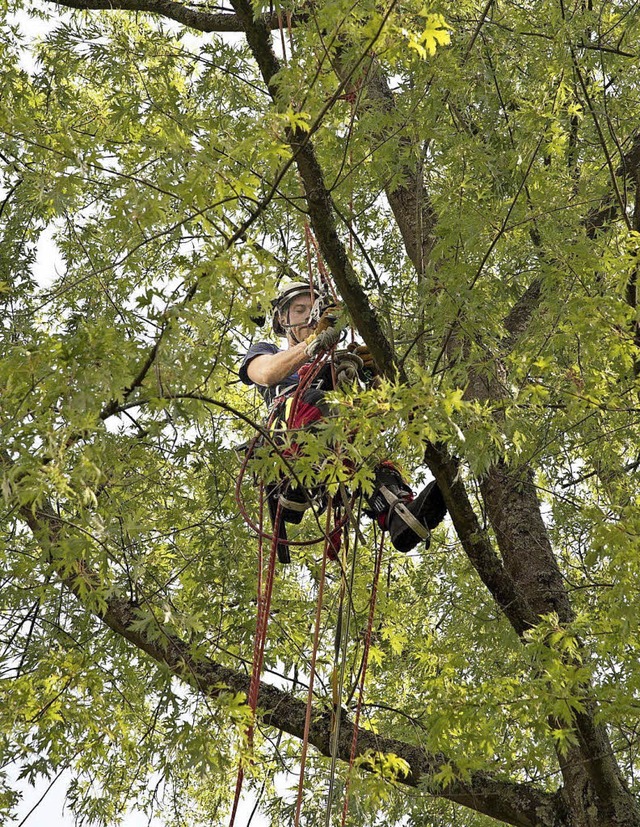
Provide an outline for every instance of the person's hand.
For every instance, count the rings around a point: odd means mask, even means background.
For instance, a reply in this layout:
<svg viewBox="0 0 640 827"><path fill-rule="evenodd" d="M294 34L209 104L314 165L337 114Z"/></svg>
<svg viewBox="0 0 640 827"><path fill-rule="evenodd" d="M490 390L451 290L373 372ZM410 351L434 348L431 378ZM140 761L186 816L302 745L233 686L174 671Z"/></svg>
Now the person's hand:
<svg viewBox="0 0 640 827"><path fill-rule="evenodd" d="M367 345L363 344L359 345L352 343L347 346L348 351L358 356L361 360L363 369L369 372L373 376L378 375L379 371L371 353Z"/></svg>
<svg viewBox="0 0 640 827"><path fill-rule="evenodd" d="M320 331L310 335L305 341L306 345L305 352L310 358L314 358L319 354L331 350L337 343L340 337L340 331L335 327L331 326Z"/></svg>
<svg viewBox="0 0 640 827"><path fill-rule="evenodd" d="M352 352L346 351L341 351L334 356L335 384L337 389L343 386L352 386L359 378L359 371L363 368L364 362L359 356Z"/></svg>
<svg viewBox="0 0 640 827"><path fill-rule="evenodd" d="M342 309L339 305L332 304L324 310L318 321L314 331L317 335L330 328L334 327Z"/></svg>

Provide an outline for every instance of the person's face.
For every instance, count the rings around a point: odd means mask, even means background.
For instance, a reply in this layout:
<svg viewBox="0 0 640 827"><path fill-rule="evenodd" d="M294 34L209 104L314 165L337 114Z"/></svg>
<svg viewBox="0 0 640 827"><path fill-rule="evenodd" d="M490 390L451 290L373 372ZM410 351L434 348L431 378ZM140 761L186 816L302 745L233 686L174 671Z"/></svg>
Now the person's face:
<svg viewBox="0 0 640 827"><path fill-rule="evenodd" d="M303 294L295 297L284 310L281 318L285 325L290 326L284 329L287 331L287 338L290 345L300 342L312 333L312 329L308 323L313 302L310 295Z"/></svg>

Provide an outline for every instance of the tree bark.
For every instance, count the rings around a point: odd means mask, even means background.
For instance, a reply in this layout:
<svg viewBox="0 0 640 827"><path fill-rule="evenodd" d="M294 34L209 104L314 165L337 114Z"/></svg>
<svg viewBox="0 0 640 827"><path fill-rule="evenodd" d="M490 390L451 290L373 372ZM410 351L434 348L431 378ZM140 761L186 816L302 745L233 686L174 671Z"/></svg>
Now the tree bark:
<svg viewBox="0 0 640 827"><path fill-rule="evenodd" d="M403 240L406 251L418 275L424 277L435 241L434 230L436 223L436 215L425 188L421 167L417 162L412 166L405 163L402 167L402 179L406 182L401 186L392 187L385 184L385 193ZM364 109L381 110L384 115L392 115L397 111L395 97L375 58L372 57L363 80L363 96L357 108ZM401 132L393 136L389 130L371 133L370 143L374 152L375 145L393 139L397 144L399 150L405 150L416 157L421 148L416 148L410 138ZM339 75L345 80L348 76L348 70L338 65ZM359 91L354 87L353 94Z"/></svg>

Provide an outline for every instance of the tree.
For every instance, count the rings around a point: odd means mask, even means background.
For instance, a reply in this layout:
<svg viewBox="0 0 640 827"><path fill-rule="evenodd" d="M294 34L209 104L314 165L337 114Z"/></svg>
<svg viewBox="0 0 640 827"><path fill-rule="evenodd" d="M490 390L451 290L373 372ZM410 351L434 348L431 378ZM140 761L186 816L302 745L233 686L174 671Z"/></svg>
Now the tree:
<svg viewBox="0 0 640 827"><path fill-rule="evenodd" d="M237 382L235 368L282 271L303 274L321 255L353 322L386 377L379 389L340 395L330 429L316 437L316 452L353 455L358 483L370 485L370 458L383 451L404 463L419 481L426 465L442 489L450 515L428 552L403 557L386 550L358 746L360 769L351 774L350 823L502 823L551 827L637 826L638 671L638 389L640 330L636 298L640 233L637 54L640 20L634 3L510 3L326 2L283 6L187 4L170 0L42 0L27 12L50 22L48 33L28 50L18 1L3 3L1 112L3 197L1 205L3 581L1 590L4 698L0 714L4 768L14 761L29 779L73 770L69 801L80 818L113 825L132 802L151 810L161 802L168 824L226 823L239 756L274 825L292 823L292 795L275 781L299 762L320 547L300 547L292 566L277 573L259 702L259 731L249 760L246 697L255 628L256 539L239 514L232 494L239 469L231 444L253 434L263 414ZM337 770L330 771L331 687L340 576L334 568L326 588L303 823L323 823L330 775L338 794L345 779L375 551L373 527L363 523L348 611L351 620ZM44 279L33 274L40 236L53 231L61 262ZM4 776L0 805L9 814L17 797ZM253 469L268 476L274 457L264 454ZM247 483L244 496L255 519L256 491ZM345 473L339 456L324 473ZM311 459L300 460L300 474L312 475Z"/></svg>

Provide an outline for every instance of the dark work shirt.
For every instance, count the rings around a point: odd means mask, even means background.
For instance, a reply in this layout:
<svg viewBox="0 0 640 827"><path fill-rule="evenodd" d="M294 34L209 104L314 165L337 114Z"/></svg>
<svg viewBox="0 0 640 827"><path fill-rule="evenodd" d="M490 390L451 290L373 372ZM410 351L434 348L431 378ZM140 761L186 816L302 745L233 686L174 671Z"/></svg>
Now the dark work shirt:
<svg viewBox="0 0 640 827"><path fill-rule="evenodd" d="M284 379L276 386L265 386L254 383L248 376L247 369L251 361L258 356L263 355L273 355L283 351L272 343L261 341L251 345L244 358L239 369L239 377L243 383L249 385L256 384L257 389L261 394L267 405L270 406L275 398L298 384L299 380L297 372Z"/></svg>

